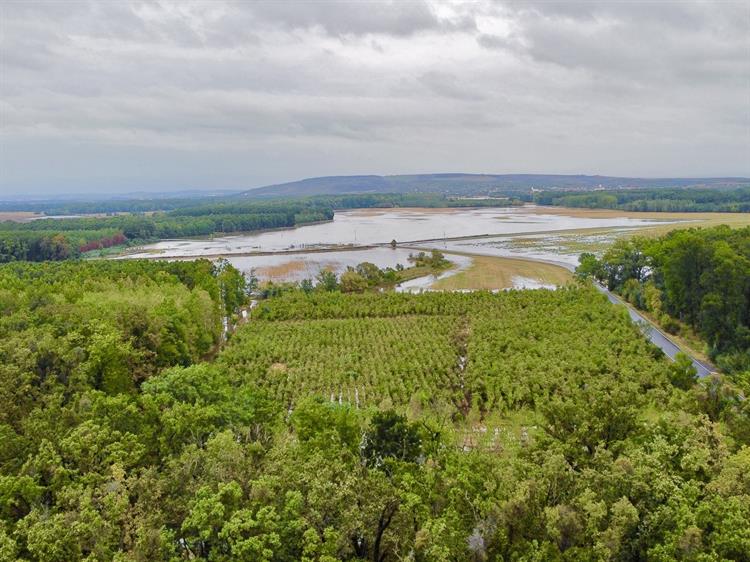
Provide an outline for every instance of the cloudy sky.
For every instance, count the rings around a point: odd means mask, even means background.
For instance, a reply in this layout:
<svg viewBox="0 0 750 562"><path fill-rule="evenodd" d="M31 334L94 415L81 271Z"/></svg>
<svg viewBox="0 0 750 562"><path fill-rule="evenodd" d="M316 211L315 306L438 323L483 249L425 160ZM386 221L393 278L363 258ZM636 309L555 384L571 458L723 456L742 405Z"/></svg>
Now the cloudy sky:
<svg viewBox="0 0 750 562"><path fill-rule="evenodd" d="M467 2L207 2L36 2L0 0L0 194L242 188L318 175L442 172L581 173L640 176L750 175L750 0L739 2Z"/></svg>

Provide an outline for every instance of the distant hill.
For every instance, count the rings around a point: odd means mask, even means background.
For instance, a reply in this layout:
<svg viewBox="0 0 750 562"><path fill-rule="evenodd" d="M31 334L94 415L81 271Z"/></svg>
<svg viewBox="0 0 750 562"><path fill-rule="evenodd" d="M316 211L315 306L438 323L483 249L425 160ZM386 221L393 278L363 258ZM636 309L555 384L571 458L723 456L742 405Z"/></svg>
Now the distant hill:
<svg viewBox="0 0 750 562"><path fill-rule="evenodd" d="M437 174L399 175L381 176L377 175L333 176L310 178L292 182L266 186L239 193L241 197L261 198L360 193L407 193L420 192L462 195L480 195L501 192L527 192L533 189L586 190L603 189L704 187L717 188L730 188L750 185L750 178L727 177L723 178L634 178L586 175L504 174L481 174L444 173Z"/></svg>

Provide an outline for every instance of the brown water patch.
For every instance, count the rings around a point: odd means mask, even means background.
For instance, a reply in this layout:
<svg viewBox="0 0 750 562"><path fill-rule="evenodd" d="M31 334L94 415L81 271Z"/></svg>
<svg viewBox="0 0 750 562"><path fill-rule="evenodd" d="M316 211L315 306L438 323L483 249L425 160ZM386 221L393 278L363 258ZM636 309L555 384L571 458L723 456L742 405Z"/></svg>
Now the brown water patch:
<svg viewBox="0 0 750 562"><path fill-rule="evenodd" d="M291 260L287 262L256 268L255 273L261 278L273 280L288 280L298 278L300 273L305 273L312 277L322 270L326 270L336 272L342 268L341 263L336 261L327 261L323 262L300 260Z"/></svg>

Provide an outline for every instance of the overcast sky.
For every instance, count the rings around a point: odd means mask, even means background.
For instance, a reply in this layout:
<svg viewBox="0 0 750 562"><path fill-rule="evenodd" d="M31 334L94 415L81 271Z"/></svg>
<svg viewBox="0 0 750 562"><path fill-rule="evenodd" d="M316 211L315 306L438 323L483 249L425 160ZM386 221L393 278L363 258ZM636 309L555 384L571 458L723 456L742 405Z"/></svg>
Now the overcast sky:
<svg viewBox="0 0 750 562"><path fill-rule="evenodd" d="M511 2L431 3L416 1L382 2L133 2L117 1L33 3L2 0L0 4L0 194L244 188L318 175L418 173L422 172L575 173L640 176L750 175L750 2Z"/></svg>

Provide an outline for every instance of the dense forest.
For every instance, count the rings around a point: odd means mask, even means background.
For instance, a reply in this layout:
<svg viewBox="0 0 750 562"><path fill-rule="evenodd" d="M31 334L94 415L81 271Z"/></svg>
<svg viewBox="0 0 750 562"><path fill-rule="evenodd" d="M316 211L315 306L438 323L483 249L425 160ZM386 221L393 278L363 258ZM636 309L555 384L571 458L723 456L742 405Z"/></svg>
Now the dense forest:
<svg viewBox="0 0 750 562"><path fill-rule="evenodd" d="M689 188L677 189L625 189L596 191L564 192L546 191L534 194L534 200L537 204L558 206L615 209L631 211L678 212L750 212L750 186L734 189Z"/></svg>
<svg viewBox="0 0 750 562"><path fill-rule="evenodd" d="M750 228L733 229L723 226L709 229L674 230L665 236L655 239L635 237L618 241L599 259L590 254L582 255L578 272L580 276L593 276L636 306L653 314L667 331L677 333L682 324L692 327L706 340L709 354L724 371L735 372L750 370Z"/></svg>
<svg viewBox="0 0 750 562"><path fill-rule="evenodd" d="M33 561L116 560L308 561L599 560L747 560L750 549L750 410L742 397L750 392L747 375L696 381L689 362L670 363L644 338L624 313L586 285L553 291L455 294L341 293L341 282L300 289L289 287L257 303L246 322L237 310L249 301L244 279L232 266L207 262L132 262L13 263L0 268L0 559ZM230 329L225 338L221 319L228 316Z"/></svg>
<svg viewBox="0 0 750 562"><path fill-rule="evenodd" d="M524 204L520 199L508 197L498 198L465 198L423 193L401 194L370 193L366 194L333 195L329 196L324 195L295 199L283 199L283 205L292 203L312 212L319 212L323 210L340 210L351 209L415 207L436 208L471 207L506 207ZM234 198L175 211L173 215L217 213L241 213L251 209L272 208L280 203L272 201L265 202L246 198Z"/></svg>

